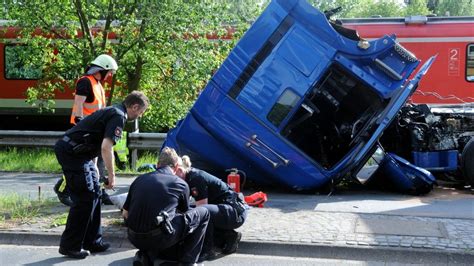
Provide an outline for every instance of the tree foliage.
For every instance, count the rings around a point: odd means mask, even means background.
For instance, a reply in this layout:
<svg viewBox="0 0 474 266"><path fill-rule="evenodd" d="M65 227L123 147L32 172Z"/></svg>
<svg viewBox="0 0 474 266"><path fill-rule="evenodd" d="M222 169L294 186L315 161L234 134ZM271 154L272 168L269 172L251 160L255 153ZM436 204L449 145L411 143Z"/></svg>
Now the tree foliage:
<svg viewBox="0 0 474 266"><path fill-rule="evenodd" d="M337 7L342 7L341 12L337 14L337 17L342 18L360 18L377 16L386 17L397 17L411 15L423 15L429 13L426 0L411 0L409 4L397 0L324 0L320 1L316 0L312 0L311 3L320 10L328 10Z"/></svg>
<svg viewBox="0 0 474 266"><path fill-rule="evenodd" d="M29 58L21 61L32 65L43 65L42 76L36 87L28 89L28 96L31 103L37 103L39 98L44 104L51 103L55 92L74 88L74 81L83 73L86 66L100 53L110 53L116 60L120 68L112 82L106 88L110 94L109 103L121 100L131 90L143 90L151 99L151 107L142 120L141 129L148 131L165 131L186 113L209 78L213 70L221 63L235 43L235 39L222 39L227 33L225 25L234 25L237 31L234 38L238 38L248 26L247 16L256 17L263 7L251 1L134 1L100 0L96 1L78 0L51 0L47 1L27 0L4 3L4 10L10 19L14 19L14 25L23 30L18 41L29 46ZM215 38L208 39L206 34L216 34Z"/></svg>
<svg viewBox="0 0 474 266"><path fill-rule="evenodd" d="M449 15L450 16L470 16L474 15L474 0L428 0L427 7L435 14L439 16Z"/></svg>

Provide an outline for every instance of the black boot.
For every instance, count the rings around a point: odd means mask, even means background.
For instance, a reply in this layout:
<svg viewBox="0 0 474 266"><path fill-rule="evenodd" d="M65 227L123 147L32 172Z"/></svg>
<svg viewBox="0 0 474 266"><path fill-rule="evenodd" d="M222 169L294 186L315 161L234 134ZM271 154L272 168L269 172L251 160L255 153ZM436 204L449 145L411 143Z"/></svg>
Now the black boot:
<svg viewBox="0 0 474 266"><path fill-rule="evenodd" d="M228 254L235 253L237 249L241 239L242 235L241 233L233 230L229 230L231 231L227 231L225 235L225 243L223 248L222 251L224 254Z"/></svg>
<svg viewBox="0 0 474 266"><path fill-rule="evenodd" d="M64 181L62 177L61 179L58 180L53 189L57 196L60 202L67 206L72 206L73 204L73 203L68 192L66 187L63 187L61 190L61 185L62 187Z"/></svg>
<svg viewBox="0 0 474 266"><path fill-rule="evenodd" d="M138 250L135 255L133 261L133 266L146 266L153 265L148 255L146 254L148 253L141 250Z"/></svg>
<svg viewBox="0 0 474 266"><path fill-rule="evenodd" d="M102 189L102 203L105 205L114 205L112 201L110 200L110 196L106 193L105 189Z"/></svg>
<svg viewBox="0 0 474 266"><path fill-rule="evenodd" d="M82 249L78 251L68 250L61 247L59 249L59 253L63 255L67 256L71 258L78 259L83 259L90 255L90 252L87 250Z"/></svg>

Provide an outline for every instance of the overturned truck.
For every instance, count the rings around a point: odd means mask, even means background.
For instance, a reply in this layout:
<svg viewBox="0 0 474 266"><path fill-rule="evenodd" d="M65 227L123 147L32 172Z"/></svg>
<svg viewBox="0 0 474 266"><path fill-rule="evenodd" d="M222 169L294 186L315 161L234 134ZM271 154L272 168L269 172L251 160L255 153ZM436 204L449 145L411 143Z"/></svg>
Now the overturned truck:
<svg viewBox="0 0 474 266"><path fill-rule="evenodd" d="M369 41L358 38L357 32L342 27L329 21L325 15L303 0L274 0L245 34L209 82L186 117L168 132L164 145L175 148L179 153L189 155L197 167L213 172L229 168L237 168L246 172L247 178L261 184L278 184L297 190L312 190L339 183L343 179L357 180L362 183L368 182L377 173L393 183L400 190L413 193L428 193L436 181L430 172L416 166L394 154L387 153L379 141L383 133L396 119L398 113L415 90L420 80L436 58L431 57L414 73L420 62L416 57L397 42L395 36L387 36Z"/></svg>

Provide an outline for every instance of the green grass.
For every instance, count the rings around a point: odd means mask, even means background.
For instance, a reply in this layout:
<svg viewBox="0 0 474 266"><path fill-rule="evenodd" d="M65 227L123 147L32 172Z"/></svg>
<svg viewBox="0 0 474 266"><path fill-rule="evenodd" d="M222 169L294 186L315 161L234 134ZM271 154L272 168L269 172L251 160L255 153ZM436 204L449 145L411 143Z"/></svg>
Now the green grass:
<svg viewBox="0 0 474 266"><path fill-rule="evenodd" d="M59 204L56 198L31 199L29 196L20 195L15 193L10 193L5 195L0 194L0 226L6 223L16 223L31 222L32 219L39 217L47 217L51 220L50 227L55 227L65 225L67 220L67 213L60 214L47 212ZM0 150L0 171L40 172L49 173L61 173L61 168L57 161L53 150L49 148L4 148ZM145 164L156 164L157 158L156 152L141 152L137 162L137 166ZM116 169L118 174L127 174L138 175L140 173L127 167L125 170ZM119 224L122 219L117 219L113 224Z"/></svg>
<svg viewBox="0 0 474 266"><path fill-rule="evenodd" d="M52 149L44 148L18 148L15 147L11 148L0 149L0 170L7 171L36 172L57 173L61 172L61 168L57 161L54 153Z"/></svg>
<svg viewBox="0 0 474 266"><path fill-rule="evenodd" d="M53 198L48 198L36 200L32 199L27 196L18 194L13 192L14 193L0 194L0 221L4 222L8 220L12 220L21 222L28 221L43 214L42 210L49 210L52 206L57 205L57 201Z"/></svg>
<svg viewBox="0 0 474 266"><path fill-rule="evenodd" d="M124 226L124 222L123 218L111 218L109 222L110 225L120 226Z"/></svg>
<svg viewBox="0 0 474 266"><path fill-rule="evenodd" d="M137 168L145 164L151 164L156 165L157 159L157 152L156 152L145 151L140 154L139 153L138 159L136 164ZM118 173L135 174L139 174L140 172L130 169L130 166L127 166L126 169L117 171Z"/></svg>
<svg viewBox="0 0 474 266"><path fill-rule="evenodd" d="M50 224L50 227L57 227L63 225L65 225L67 221L68 213L63 213L53 217L53 218Z"/></svg>
<svg viewBox="0 0 474 266"><path fill-rule="evenodd" d="M23 148L11 147L0 149L0 171L36 172L53 173L61 173L61 168L58 163L52 148ZM157 158L156 152L145 151L140 153L138 157L137 166L150 163L152 164L156 164ZM127 166L123 171L116 168L116 172L120 174L140 174L136 171Z"/></svg>

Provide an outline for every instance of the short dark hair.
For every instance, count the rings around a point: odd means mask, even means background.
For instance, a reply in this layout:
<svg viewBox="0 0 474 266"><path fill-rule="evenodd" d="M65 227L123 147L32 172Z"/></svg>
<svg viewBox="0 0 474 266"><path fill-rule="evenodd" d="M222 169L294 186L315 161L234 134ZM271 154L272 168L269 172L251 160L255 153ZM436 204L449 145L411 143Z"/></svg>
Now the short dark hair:
<svg viewBox="0 0 474 266"><path fill-rule="evenodd" d="M148 97L143 94L142 92L138 91L134 90L136 91L133 91L129 94L127 96L124 100L123 103L127 108L132 106L133 105L138 104L142 107L148 107L149 103L149 101Z"/></svg>

